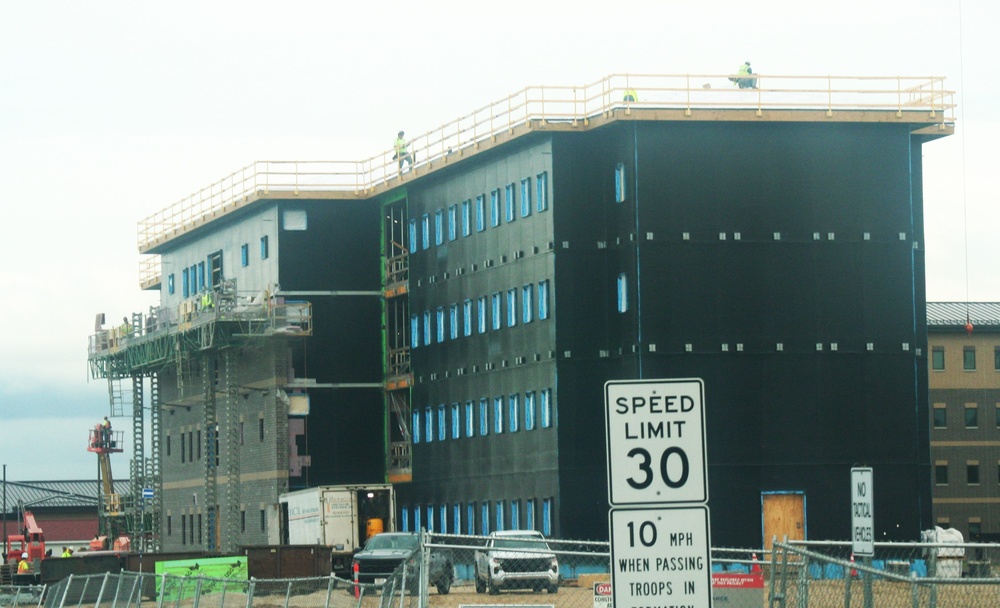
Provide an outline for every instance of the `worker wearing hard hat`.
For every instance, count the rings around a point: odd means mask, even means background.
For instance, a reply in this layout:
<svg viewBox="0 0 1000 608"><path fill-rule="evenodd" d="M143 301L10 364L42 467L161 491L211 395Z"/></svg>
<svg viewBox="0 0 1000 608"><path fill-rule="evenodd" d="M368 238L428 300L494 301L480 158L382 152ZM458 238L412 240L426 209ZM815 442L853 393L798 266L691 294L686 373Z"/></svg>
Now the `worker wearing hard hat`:
<svg viewBox="0 0 1000 608"><path fill-rule="evenodd" d="M31 566L28 560L28 554L25 552L21 554L21 558L18 564L17 570L18 574L25 574L31 572Z"/></svg>

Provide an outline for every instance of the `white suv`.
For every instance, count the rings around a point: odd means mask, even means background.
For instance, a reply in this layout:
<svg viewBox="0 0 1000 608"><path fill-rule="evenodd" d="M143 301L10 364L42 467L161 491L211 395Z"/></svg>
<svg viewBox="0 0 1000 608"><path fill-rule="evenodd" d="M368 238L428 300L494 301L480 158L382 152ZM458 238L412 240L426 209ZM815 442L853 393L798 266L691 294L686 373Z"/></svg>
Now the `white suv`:
<svg viewBox="0 0 1000 608"><path fill-rule="evenodd" d="M559 564L542 534L532 530L495 531L488 536L486 546L475 553L475 566L476 592L482 593L488 590L492 594L496 594L502 589L532 589L539 593L543 588L550 593L557 593L559 588Z"/></svg>

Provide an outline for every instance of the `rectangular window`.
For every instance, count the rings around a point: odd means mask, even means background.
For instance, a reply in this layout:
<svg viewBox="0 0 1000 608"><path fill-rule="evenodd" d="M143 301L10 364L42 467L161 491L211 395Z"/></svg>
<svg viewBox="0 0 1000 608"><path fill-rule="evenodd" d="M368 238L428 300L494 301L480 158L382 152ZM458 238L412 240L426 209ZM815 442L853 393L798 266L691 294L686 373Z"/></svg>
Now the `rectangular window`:
<svg viewBox="0 0 1000 608"><path fill-rule="evenodd" d="M615 182L615 203L623 203L626 199L625 165L622 163L618 163L615 168L614 180Z"/></svg>
<svg viewBox="0 0 1000 608"><path fill-rule="evenodd" d="M549 307L548 302L549 284L549 280L544 280L538 283L538 316L539 320L546 320L549 316Z"/></svg>
<svg viewBox="0 0 1000 608"><path fill-rule="evenodd" d="M932 349L932 369L936 371L940 371L945 369L945 354L944 347L938 346L934 346Z"/></svg>
<svg viewBox="0 0 1000 608"><path fill-rule="evenodd" d="M401 510L401 520L402 531L410 531L409 510L408 505L404 505Z"/></svg>
<svg viewBox="0 0 1000 608"><path fill-rule="evenodd" d="M530 178L526 178L521 181L520 197L521 217L526 217L530 216L532 211L531 202L531 182Z"/></svg>
<svg viewBox="0 0 1000 608"><path fill-rule="evenodd" d="M437 341L439 343L444 342L446 334L445 329L446 328L444 307L442 306L437 308L436 313Z"/></svg>
<svg viewBox="0 0 1000 608"><path fill-rule="evenodd" d="M486 296L483 296L477 299L477 332L481 334L485 333L487 328L487 315Z"/></svg>
<svg viewBox="0 0 1000 608"><path fill-rule="evenodd" d="M461 511L462 513L461 503L454 503L452 510L452 533L457 534L462 534L461 521Z"/></svg>
<svg viewBox="0 0 1000 608"><path fill-rule="evenodd" d="M510 526L512 530L516 530L520 529L520 499L512 499L510 502Z"/></svg>
<svg viewBox="0 0 1000 608"><path fill-rule="evenodd" d="M431 315L430 311L424 311L423 316L423 327L424 339L423 344L426 346L431 344L433 335L431 325Z"/></svg>
<svg viewBox="0 0 1000 608"><path fill-rule="evenodd" d="M505 218L508 223L515 221L516 216L515 185L512 183L505 186Z"/></svg>
<svg viewBox="0 0 1000 608"><path fill-rule="evenodd" d="M173 295L175 292L175 275L172 273L168 275L167 286L168 295Z"/></svg>
<svg viewBox="0 0 1000 608"><path fill-rule="evenodd" d="M479 402L479 432L480 436L485 436L489 434L488 404L488 400L485 398L481 398Z"/></svg>
<svg viewBox="0 0 1000 608"><path fill-rule="evenodd" d="M498 189L491 190L490 199L490 220L491 226L495 227L499 225L500 221L500 194Z"/></svg>
<svg viewBox="0 0 1000 608"><path fill-rule="evenodd" d="M201 430L197 430L197 459L200 461L202 458L202 434Z"/></svg>
<svg viewBox="0 0 1000 608"><path fill-rule="evenodd" d="M444 241L444 217L443 210L439 209L435 211L435 228L434 239L435 245L442 245Z"/></svg>
<svg viewBox="0 0 1000 608"><path fill-rule="evenodd" d="M519 431L520 397L519 393L513 393L508 396L508 419L509 431L513 433Z"/></svg>
<svg viewBox="0 0 1000 608"><path fill-rule="evenodd" d="M203 538L202 534L203 528L202 515L200 512L197 516L197 524L196 528L197 532L197 541L198 545L203 545Z"/></svg>
<svg viewBox="0 0 1000 608"><path fill-rule="evenodd" d="M967 464L967 483L970 485L979 485L980 481L979 461L969 461Z"/></svg>
<svg viewBox="0 0 1000 608"><path fill-rule="evenodd" d="M474 410L473 401L469 400L465 402L465 437L473 437L475 428L474 421Z"/></svg>
<svg viewBox="0 0 1000 608"><path fill-rule="evenodd" d="M426 513L427 519L427 529L432 532L435 531L434 524L435 524L434 513L434 504L428 504Z"/></svg>
<svg viewBox="0 0 1000 608"><path fill-rule="evenodd" d="M522 287L522 322L526 324L531 322L533 319L534 308L533 310L533 297L534 285L529 284Z"/></svg>
<svg viewBox="0 0 1000 608"><path fill-rule="evenodd" d="M525 530L535 530L535 500L533 499L526 499L525 504Z"/></svg>
<svg viewBox="0 0 1000 608"><path fill-rule="evenodd" d="M180 517L182 526L181 535L182 545L187 545L187 518L183 513Z"/></svg>
<svg viewBox="0 0 1000 608"><path fill-rule="evenodd" d="M205 283L206 276L205 273L205 262L199 262L197 266L198 284L198 291L200 292L205 290L206 281Z"/></svg>
<svg viewBox="0 0 1000 608"><path fill-rule="evenodd" d="M222 263L223 261L222 250L209 254L207 258L208 262L209 275L208 278L212 287L218 287L221 283L223 279L223 268Z"/></svg>
<svg viewBox="0 0 1000 608"><path fill-rule="evenodd" d="M420 329L419 316L416 314L411 314L410 325L411 337L411 341L414 348L418 347L420 343L420 334L419 327Z"/></svg>
<svg viewBox="0 0 1000 608"><path fill-rule="evenodd" d="M476 226L477 232L481 232L485 230L486 226L486 222L485 195L480 195L476 197Z"/></svg>
<svg viewBox="0 0 1000 608"><path fill-rule="evenodd" d="M167 529L167 534L168 536L172 536L172 516L168 515L166 519Z"/></svg>
<svg viewBox="0 0 1000 608"><path fill-rule="evenodd" d="M540 404L541 428L548 428L552 426L553 420L553 411L551 399L551 389L544 389L540 395Z"/></svg>
<svg viewBox="0 0 1000 608"><path fill-rule="evenodd" d="M448 207L448 237L449 241L454 241L457 237L457 205L452 205Z"/></svg>
<svg viewBox="0 0 1000 608"><path fill-rule="evenodd" d="M978 428L978 406L974 404L965 404L965 426L967 429L972 428Z"/></svg>
<svg viewBox="0 0 1000 608"><path fill-rule="evenodd" d="M994 346L994 368L996 371L1000 371L1000 346ZM171 277L172 280L172 274Z"/></svg>
<svg viewBox="0 0 1000 608"><path fill-rule="evenodd" d="M444 504L439 506L439 522L440 526L438 531L443 534L447 533L448 529L447 522L447 516L448 506Z"/></svg>
<svg viewBox="0 0 1000 608"><path fill-rule="evenodd" d="M412 421L411 425L412 433L412 442L416 444L420 443L421 430L420 421L420 414L419 410L415 409L412 414Z"/></svg>
<svg viewBox="0 0 1000 608"><path fill-rule="evenodd" d="M504 514L504 503L501 499L500 501L496 501L495 508L495 530L499 531L505 529Z"/></svg>
<svg viewBox="0 0 1000 608"><path fill-rule="evenodd" d="M421 248L424 250L428 249L430 245L430 219L429 214L423 214L421 221Z"/></svg>
<svg viewBox="0 0 1000 608"><path fill-rule="evenodd" d="M241 247L241 267L247 267L249 263L249 253L248 244L242 244Z"/></svg>
<svg viewBox="0 0 1000 608"><path fill-rule="evenodd" d="M504 429L503 420L503 402L504 400L502 396L498 396L493 398L493 414L494 422L493 429L495 434L502 434Z"/></svg>
<svg viewBox="0 0 1000 608"><path fill-rule="evenodd" d="M515 327L517 323L517 292L516 288L508 289L507 296L507 327Z"/></svg>
<svg viewBox="0 0 1000 608"><path fill-rule="evenodd" d="M628 309L628 287L626 275L622 273L618 275L617 282L617 309L619 313L625 313Z"/></svg>
<svg viewBox="0 0 1000 608"><path fill-rule="evenodd" d="M240 510L240 529L241 533L246 533L246 514L245 510Z"/></svg>
<svg viewBox="0 0 1000 608"><path fill-rule="evenodd" d="M451 304L449 307L449 325L450 339L456 339L458 336L459 317L458 306L457 304Z"/></svg>
<svg viewBox="0 0 1000 608"><path fill-rule="evenodd" d="M502 297L500 292L495 292L492 296L492 329L497 330L501 328L502 310Z"/></svg>
<svg viewBox="0 0 1000 608"><path fill-rule="evenodd" d="M422 520L421 513L421 509L420 505L414 505L413 509L413 513L414 531L420 531L422 526L421 522Z"/></svg>
<svg viewBox="0 0 1000 608"><path fill-rule="evenodd" d="M417 235L417 221L415 218L409 220L409 252L411 253L417 251L419 243Z"/></svg>
<svg viewBox="0 0 1000 608"><path fill-rule="evenodd" d="M269 258L269 238L266 234L260 238L260 256L262 260Z"/></svg>
<svg viewBox="0 0 1000 608"><path fill-rule="evenodd" d="M946 463L941 464L935 464L935 485L948 485L948 467Z"/></svg>
<svg viewBox="0 0 1000 608"><path fill-rule="evenodd" d="M553 498L547 498L543 500L542 511L542 534L545 536L551 536L552 532Z"/></svg>
<svg viewBox="0 0 1000 608"><path fill-rule="evenodd" d="M258 421L258 428L259 442L264 442L264 421L261 417Z"/></svg>
<svg viewBox="0 0 1000 608"><path fill-rule="evenodd" d="M471 299L465 299L463 302L463 336L466 337L471 336L472 332L472 303Z"/></svg>
<svg viewBox="0 0 1000 608"><path fill-rule="evenodd" d="M194 462L194 448L193 431L188 431L188 458L189 462Z"/></svg>
<svg viewBox="0 0 1000 608"><path fill-rule="evenodd" d="M171 437L168 433L168 435L166 435L166 454L167 456L171 456Z"/></svg>
<svg viewBox="0 0 1000 608"><path fill-rule="evenodd" d="M462 228L462 233L463 237L468 237L471 232L471 223L470 214L471 200L465 200L462 204L461 212Z"/></svg>
<svg viewBox="0 0 1000 608"><path fill-rule="evenodd" d="M434 418L432 406L425 406L425 442L429 443L433 441L434 435Z"/></svg>
<svg viewBox="0 0 1000 608"><path fill-rule="evenodd" d="M180 435L181 442L180 453L181 459L181 463L186 463L186 435L182 432Z"/></svg>
<svg viewBox="0 0 1000 608"><path fill-rule="evenodd" d="M535 426L536 404L536 395L535 391L529 391L525 393L524 410L524 426L526 431L534 430Z"/></svg>
<svg viewBox="0 0 1000 608"><path fill-rule="evenodd" d="M548 210L548 199L547 176L547 171L536 175L536 207L537 211L542 212Z"/></svg>
<svg viewBox="0 0 1000 608"><path fill-rule="evenodd" d="M933 427L941 429L947 428L947 410L945 404L935 404L933 408Z"/></svg>
<svg viewBox="0 0 1000 608"><path fill-rule="evenodd" d="M475 502L468 502L466 510L466 530L467 534L471 535L475 534Z"/></svg>
<svg viewBox="0 0 1000 608"><path fill-rule="evenodd" d="M480 516L481 528L481 534L485 536L489 534L490 523L489 502L484 500L481 504L481 512Z"/></svg>
<svg viewBox="0 0 1000 608"><path fill-rule="evenodd" d="M965 346L963 349L963 369L967 371L976 371L976 354L974 346Z"/></svg>
<svg viewBox="0 0 1000 608"><path fill-rule="evenodd" d="M460 431L461 425L459 403L454 401L451 406L451 439L458 439L460 436Z"/></svg>
<svg viewBox="0 0 1000 608"><path fill-rule="evenodd" d="M184 268L182 271L182 293L184 298L188 298L191 294L189 272L189 268Z"/></svg>
<svg viewBox="0 0 1000 608"><path fill-rule="evenodd" d="M995 426L1000 429L1000 404L996 404L995 409Z"/></svg>

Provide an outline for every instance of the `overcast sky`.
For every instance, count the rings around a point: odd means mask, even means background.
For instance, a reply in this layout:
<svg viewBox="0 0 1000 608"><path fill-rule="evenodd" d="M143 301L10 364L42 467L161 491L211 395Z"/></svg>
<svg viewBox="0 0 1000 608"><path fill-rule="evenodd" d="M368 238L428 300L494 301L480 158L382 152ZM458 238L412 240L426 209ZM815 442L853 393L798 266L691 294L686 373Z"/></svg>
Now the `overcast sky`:
<svg viewBox="0 0 1000 608"><path fill-rule="evenodd" d="M4 201L0 232L3 288L0 313L5 326L0 353L0 456L10 480L95 478L97 458L85 451L86 430L108 412L107 382L89 379L86 344L98 311L115 320L156 303L155 295L138 290L137 222L255 160L356 160L387 150L397 130L420 134L530 85L583 85L613 73L715 74L732 72L746 58L760 74L821 75L944 76L957 95L957 134L923 147L929 301L1000 301L1000 274L996 270L997 198L993 147L1000 136L1000 78L996 78L998 5L995 0L789 2L759 1L583 3L516 0L498 3L428 1L388 2L38 1L4 2L0 9L0 170ZM113 461L117 477L128 477L127 454Z"/></svg>

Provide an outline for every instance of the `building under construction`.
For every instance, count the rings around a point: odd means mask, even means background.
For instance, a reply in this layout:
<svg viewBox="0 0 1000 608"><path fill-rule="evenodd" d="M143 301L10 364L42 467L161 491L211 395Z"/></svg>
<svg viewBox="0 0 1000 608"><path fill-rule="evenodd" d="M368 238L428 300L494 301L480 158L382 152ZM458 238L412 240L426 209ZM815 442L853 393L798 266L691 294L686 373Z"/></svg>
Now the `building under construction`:
<svg viewBox="0 0 1000 608"><path fill-rule="evenodd" d="M756 77L755 88L730 87L725 76L610 76L585 87L531 87L411 140L412 166L388 152L351 162L258 162L139 222L142 288L160 291L160 305L97 331L90 344L91 374L108 380L113 414L131 416L136 454L132 488L155 488L147 547L223 549L275 540L278 494L306 485L387 481L397 484L401 526L462 533L526 527L569 539L607 536L603 383L610 379L695 378L704 379L713 544L760 547L771 536L845 538L849 530L850 467L863 464L875 470L879 539L912 539L931 524L921 163L923 144L953 132L952 96L940 78Z"/></svg>

